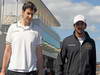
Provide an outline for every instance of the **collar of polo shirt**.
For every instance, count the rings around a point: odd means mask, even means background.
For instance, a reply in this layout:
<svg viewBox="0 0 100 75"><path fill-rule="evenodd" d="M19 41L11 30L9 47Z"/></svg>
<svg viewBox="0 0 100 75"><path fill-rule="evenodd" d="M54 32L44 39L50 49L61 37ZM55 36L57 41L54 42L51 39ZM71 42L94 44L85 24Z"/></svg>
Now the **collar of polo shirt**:
<svg viewBox="0 0 100 75"><path fill-rule="evenodd" d="M30 25L25 26L21 25L20 21L18 21L17 26L21 28L27 30L25 29L30 29L32 27L32 23L30 23Z"/></svg>

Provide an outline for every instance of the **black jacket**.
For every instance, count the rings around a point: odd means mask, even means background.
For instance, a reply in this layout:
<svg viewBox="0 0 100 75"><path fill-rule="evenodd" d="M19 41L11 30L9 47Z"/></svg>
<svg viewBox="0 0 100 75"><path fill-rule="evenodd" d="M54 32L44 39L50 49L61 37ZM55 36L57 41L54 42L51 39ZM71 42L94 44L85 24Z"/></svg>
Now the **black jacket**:
<svg viewBox="0 0 100 75"><path fill-rule="evenodd" d="M72 33L74 34L64 39L62 44L61 51L58 55L55 66L56 66L55 71L56 75L96 75L96 53L95 44L94 40L90 38L87 32L85 32L86 36L86 37L82 45L81 46L79 41L76 37L74 33Z"/></svg>

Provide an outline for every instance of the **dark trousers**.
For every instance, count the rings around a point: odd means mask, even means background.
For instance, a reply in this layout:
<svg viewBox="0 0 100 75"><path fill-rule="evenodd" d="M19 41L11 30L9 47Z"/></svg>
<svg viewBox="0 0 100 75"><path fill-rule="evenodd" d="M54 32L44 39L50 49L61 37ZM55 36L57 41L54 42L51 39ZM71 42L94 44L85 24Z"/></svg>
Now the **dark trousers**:
<svg viewBox="0 0 100 75"><path fill-rule="evenodd" d="M6 75L37 75L37 72L36 71L26 72L17 72L8 70Z"/></svg>

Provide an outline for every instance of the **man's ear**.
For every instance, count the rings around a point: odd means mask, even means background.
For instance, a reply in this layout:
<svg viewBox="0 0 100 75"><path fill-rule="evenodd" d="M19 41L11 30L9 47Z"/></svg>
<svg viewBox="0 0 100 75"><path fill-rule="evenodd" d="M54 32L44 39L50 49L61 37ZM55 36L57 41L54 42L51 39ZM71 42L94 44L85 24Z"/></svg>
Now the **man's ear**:
<svg viewBox="0 0 100 75"><path fill-rule="evenodd" d="M84 29L88 28L87 27L87 24L85 22L85 28Z"/></svg>

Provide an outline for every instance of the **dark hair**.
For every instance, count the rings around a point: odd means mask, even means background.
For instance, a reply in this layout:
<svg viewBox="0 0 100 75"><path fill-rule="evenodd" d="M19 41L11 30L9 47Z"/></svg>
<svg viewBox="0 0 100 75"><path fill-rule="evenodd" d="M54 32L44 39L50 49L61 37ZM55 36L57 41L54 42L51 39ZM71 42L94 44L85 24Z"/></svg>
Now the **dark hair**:
<svg viewBox="0 0 100 75"><path fill-rule="evenodd" d="M24 11L28 8L32 8L30 9L34 10L35 13L37 10L36 6L30 1L26 2L25 2L22 7L23 12Z"/></svg>

